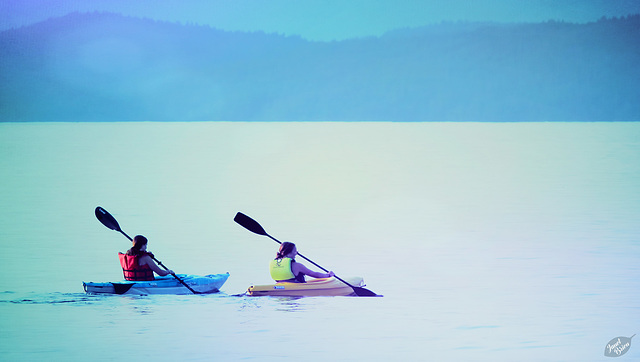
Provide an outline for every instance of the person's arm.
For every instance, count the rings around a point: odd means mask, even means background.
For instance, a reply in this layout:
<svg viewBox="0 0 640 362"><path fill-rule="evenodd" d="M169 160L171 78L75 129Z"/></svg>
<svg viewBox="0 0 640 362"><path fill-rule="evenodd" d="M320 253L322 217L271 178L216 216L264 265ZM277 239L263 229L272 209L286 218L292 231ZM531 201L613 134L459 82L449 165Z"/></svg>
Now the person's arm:
<svg viewBox="0 0 640 362"><path fill-rule="evenodd" d="M293 263L292 268L295 275L297 275L301 272L305 274L306 275L316 278L326 278L334 276L334 274L331 270L327 273L316 272L309 269L307 267L300 263L296 262L297 263Z"/></svg>
<svg viewBox="0 0 640 362"><path fill-rule="evenodd" d="M148 265L151 269L153 271L160 276L164 276L175 273L171 270L165 270L160 268L153 260L149 255L145 255L139 258L139 263L141 266L144 265Z"/></svg>

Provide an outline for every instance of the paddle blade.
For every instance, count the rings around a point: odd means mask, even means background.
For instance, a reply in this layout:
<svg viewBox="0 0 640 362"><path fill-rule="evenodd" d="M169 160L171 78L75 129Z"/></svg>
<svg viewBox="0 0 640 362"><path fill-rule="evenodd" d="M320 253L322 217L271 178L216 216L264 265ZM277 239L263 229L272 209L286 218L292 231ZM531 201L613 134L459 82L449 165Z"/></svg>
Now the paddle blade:
<svg viewBox="0 0 640 362"><path fill-rule="evenodd" d="M95 210L95 214L98 220L104 225L110 229L121 232L120 226L114 217L104 209L101 207L97 207Z"/></svg>
<svg viewBox="0 0 640 362"><path fill-rule="evenodd" d="M115 293L119 295L124 294L131 289L131 287L135 284L131 283L110 283L113 285Z"/></svg>
<svg viewBox="0 0 640 362"><path fill-rule="evenodd" d="M242 213L238 212L233 220L248 230L259 235L268 236L266 232L259 223L254 220L246 215Z"/></svg>
<svg viewBox="0 0 640 362"><path fill-rule="evenodd" d="M367 289L359 287L353 287L354 293L358 296L366 296L368 297L381 296Z"/></svg>

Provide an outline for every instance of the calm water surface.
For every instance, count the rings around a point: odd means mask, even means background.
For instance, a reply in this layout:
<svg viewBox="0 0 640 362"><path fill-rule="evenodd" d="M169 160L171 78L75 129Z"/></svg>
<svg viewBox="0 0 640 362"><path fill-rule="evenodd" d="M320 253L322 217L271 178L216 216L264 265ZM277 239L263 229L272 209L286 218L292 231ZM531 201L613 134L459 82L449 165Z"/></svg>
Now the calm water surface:
<svg viewBox="0 0 640 362"><path fill-rule="evenodd" d="M22 124L0 123L0 248L0 355L2 360L118 360L124 358L152 358L158 360L411 360L566 361L602 360L605 346L612 338L640 333L640 123L539 123L535 124L409 123L58 123ZM203 296L88 296L82 292L82 281L119 281L122 276L116 253L130 247L125 237L102 226L92 214L98 204L112 213L128 235L145 234L150 240L149 249L173 271L193 274L232 273L221 293ZM232 221L239 210L258 220L274 238L296 242L302 254L341 276L363 276L369 288L384 298L252 298L239 295L251 284L269 283L267 264L278 246L272 240L250 233ZM638 359L640 349L633 343L623 359Z"/></svg>

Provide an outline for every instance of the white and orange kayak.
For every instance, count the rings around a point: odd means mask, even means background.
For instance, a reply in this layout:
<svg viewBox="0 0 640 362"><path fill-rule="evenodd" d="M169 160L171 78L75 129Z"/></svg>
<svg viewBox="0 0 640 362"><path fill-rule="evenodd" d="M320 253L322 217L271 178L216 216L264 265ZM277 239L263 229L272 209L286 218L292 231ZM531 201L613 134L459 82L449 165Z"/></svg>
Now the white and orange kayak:
<svg viewBox="0 0 640 362"><path fill-rule="evenodd" d="M305 283L285 282L279 282L274 284L264 285L253 285L248 288L247 293L250 296L289 296L293 297L312 296L346 296L355 295L354 289L334 277L326 278L311 279ZM348 283L355 287L364 287L364 282L362 277L344 278Z"/></svg>

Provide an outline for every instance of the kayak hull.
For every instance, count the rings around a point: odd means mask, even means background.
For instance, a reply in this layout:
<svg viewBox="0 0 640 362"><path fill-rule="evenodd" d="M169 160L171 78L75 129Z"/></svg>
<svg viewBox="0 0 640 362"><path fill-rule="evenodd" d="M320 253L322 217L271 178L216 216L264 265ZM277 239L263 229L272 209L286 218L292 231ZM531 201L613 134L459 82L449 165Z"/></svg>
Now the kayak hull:
<svg viewBox="0 0 640 362"><path fill-rule="evenodd" d="M321 278L309 280L305 283L279 282L274 284L264 285L253 285L248 288L247 293L250 296L287 296L292 297L315 296L346 296L355 295L353 289L336 278L333 277L329 278ZM344 278L344 280L355 287L361 287L365 285L362 277Z"/></svg>
<svg viewBox="0 0 640 362"><path fill-rule="evenodd" d="M178 295L194 294L170 274L169 276L159 277L151 281L128 281L124 280L119 282L83 282L84 291L88 294L114 294L137 295L172 294ZM229 276L229 272L224 274L212 274L203 276L184 274L178 274L176 275L198 294L205 293L213 293L218 292Z"/></svg>

